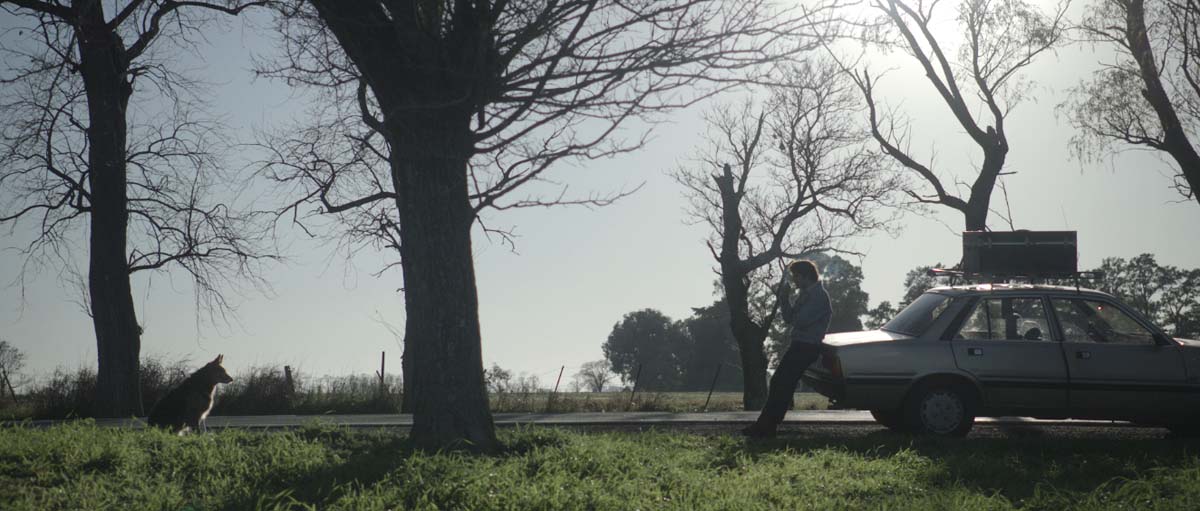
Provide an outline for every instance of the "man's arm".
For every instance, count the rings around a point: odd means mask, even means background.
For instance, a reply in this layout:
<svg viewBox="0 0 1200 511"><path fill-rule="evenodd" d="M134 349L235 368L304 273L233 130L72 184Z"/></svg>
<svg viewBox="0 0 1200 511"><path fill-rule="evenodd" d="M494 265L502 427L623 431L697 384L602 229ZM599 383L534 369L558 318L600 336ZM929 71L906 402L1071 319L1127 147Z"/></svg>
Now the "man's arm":
<svg viewBox="0 0 1200 511"><path fill-rule="evenodd" d="M788 287L785 279L776 286L776 297L785 322L790 324L794 308L790 299L789 287Z"/></svg>

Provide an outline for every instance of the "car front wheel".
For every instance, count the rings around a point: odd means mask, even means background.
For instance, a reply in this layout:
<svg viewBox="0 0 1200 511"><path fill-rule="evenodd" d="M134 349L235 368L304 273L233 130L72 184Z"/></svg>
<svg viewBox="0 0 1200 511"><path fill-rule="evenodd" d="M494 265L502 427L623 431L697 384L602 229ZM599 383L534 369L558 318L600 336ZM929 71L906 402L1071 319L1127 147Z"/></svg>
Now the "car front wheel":
<svg viewBox="0 0 1200 511"><path fill-rule="evenodd" d="M966 435L974 424L974 394L960 385L925 385L914 389L907 400L903 411L905 425L914 433L946 437L961 437Z"/></svg>

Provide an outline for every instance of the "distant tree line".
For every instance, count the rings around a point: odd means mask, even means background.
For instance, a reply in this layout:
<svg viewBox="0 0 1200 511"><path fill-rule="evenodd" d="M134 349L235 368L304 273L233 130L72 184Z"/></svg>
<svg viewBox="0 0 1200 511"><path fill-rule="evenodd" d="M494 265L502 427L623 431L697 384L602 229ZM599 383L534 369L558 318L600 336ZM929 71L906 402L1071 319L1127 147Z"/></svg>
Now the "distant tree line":
<svg viewBox="0 0 1200 511"><path fill-rule="evenodd" d="M1104 272L1104 276L1096 285L1097 289L1114 295L1175 337L1188 338L1200 338L1200 268L1184 269L1173 266L1158 264L1153 254L1146 253L1129 259L1115 257L1105 258L1097 269Z"/></svg>
<svg viewBox="0 0 1200 511"><path fill-rule="evenodd" d="M656 309L644 309L627 313L613 328L602 348L609 367L626 386L632 386L636 378L639 389L665 391L683 391L708 390L711 386L720 391L743 391L743 378L737 342L730 328L728 307L722 298L707 307L693 308L693 316L683 320L674 320ZM861 330L864 326L863 319L868 313L868 294L861 288L863 277L861 268L841 256L818 253L809 256L821 267L824 285L830 294L834 312L829 331L837 332ZM781 320L771 323L766 347L770 366L774 367L787 345L787 331ZM757 316L757 309L771 307L773 297L755 296L748 302Z"/></svg>

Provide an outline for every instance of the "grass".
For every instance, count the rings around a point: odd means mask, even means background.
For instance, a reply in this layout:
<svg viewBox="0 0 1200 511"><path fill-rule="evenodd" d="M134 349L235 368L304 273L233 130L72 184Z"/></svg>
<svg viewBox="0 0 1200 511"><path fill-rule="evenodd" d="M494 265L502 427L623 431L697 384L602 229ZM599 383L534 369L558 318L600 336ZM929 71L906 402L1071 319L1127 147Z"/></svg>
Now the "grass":
<svg viewBox="0 0 1200 511"><path fill-rule="evenodd" d="M541 427L500 431L506 450L493 456L413 452L402 433L310 427L285 433L225 432L179 438L156 431L103 429L84 422L48 429L0 428L0 510L76 509L728 509L1193 509L1200 498L1200 442L1177 439L1018 438L916 439L879 432L851 438L833 434L793 435L772 441L748 443L727 433L704 435L673 432L582 433Z"/></svg>

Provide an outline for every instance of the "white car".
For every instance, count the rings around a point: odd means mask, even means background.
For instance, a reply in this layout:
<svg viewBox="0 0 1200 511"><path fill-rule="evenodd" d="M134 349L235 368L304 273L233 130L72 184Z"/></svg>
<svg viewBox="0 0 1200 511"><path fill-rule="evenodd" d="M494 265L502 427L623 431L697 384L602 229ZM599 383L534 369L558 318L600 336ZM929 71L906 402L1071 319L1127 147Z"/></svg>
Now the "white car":
<svg viewBox="0 0 1200 511"><path fill-rule="evenodd" d="M1173 338L1112 296L1102 292L1072 287L996 284L934 288L917 299L879 330L826 335L822 358L805 372L803 381L842 408L870 410L877 421L893 430L947 436L963 436L971 429L976 416L1013 416L1121 420L1165 426L1179 433L1200 433L1200 341Z"/></svg>

